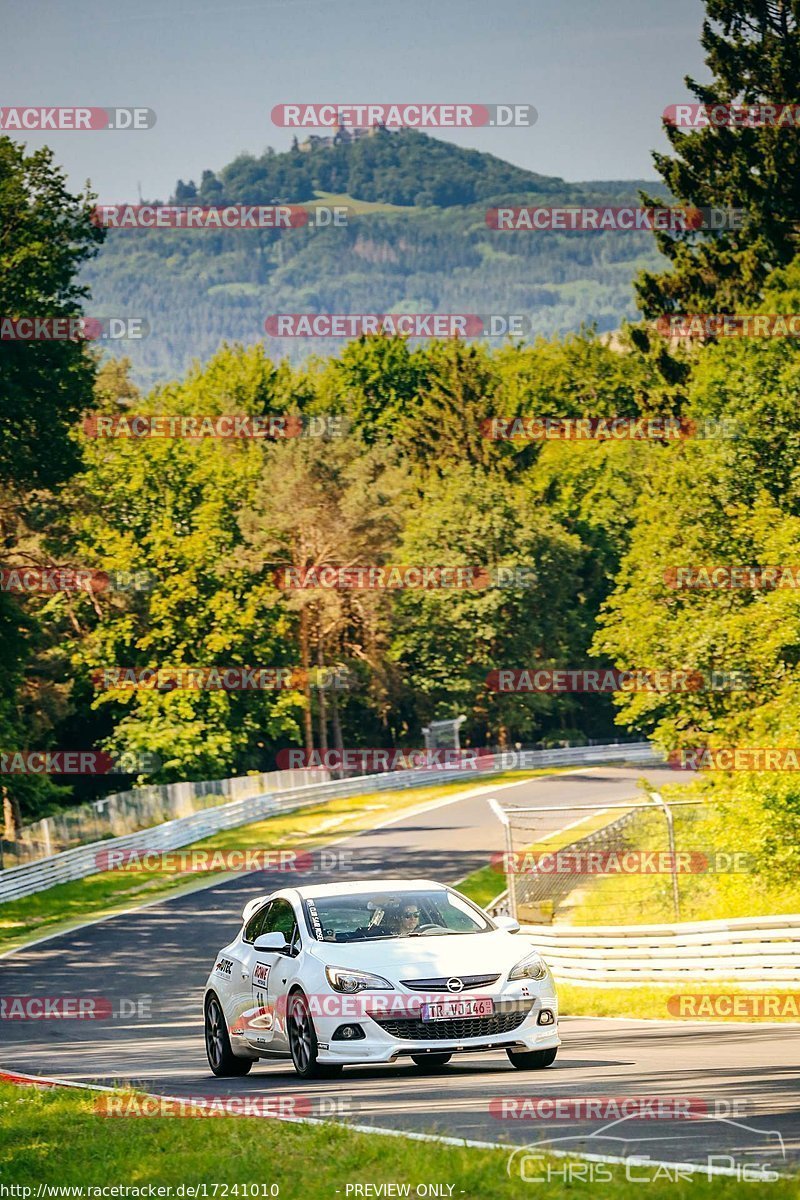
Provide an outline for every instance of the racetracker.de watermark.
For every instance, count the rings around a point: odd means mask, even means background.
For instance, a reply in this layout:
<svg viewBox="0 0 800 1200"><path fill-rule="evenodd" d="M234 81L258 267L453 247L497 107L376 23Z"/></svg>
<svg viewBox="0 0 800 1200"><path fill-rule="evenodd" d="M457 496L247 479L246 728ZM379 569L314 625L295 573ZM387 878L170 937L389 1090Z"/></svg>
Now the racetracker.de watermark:
<svg viewBox="0 0 800 1200"><path fill-rule="evenodd" d="M443 339L511 336L523 336L532 330L532 319L524 314L380 313L285 313L269 315L264 322L265 332L271 337L324 338L354 338L377 335Z"/></svg>
<svg viewBox="0 0 800 1200"><path fill-rule="evenodd" d="M477 749L379 748L364 748L353 747L341 749L309 750L297 748L283 748L276 753L276 762L279 769L320 768L368 773L420 769L480 769L491 764L494 757L491 752Z"/></svg>
<svg viewBox="0 0 800 1200"><path fill-rule="evenodd" d="M764 771L800 771L800 747L726 747L714 748L703 747L674 749L668 753L667 764L671 769L699 771L705 770L757 772Z"/></svg>
<svg viewBox="0 0 800 1200"><path fill-rule="evenodd" d="M353 850L333 850L301 851L257 848L233 849L228 850L195 848L185 850L165 851L154 849L132 849L112 848L96 852L95 865L99 871L119 871L131 873L156 871L178 874L216 872L248 872L268 870L283 873L306 873L312 871L353 871Z"/></svg>
<svg viewBox="0 0 800 1200"><path fill-rule="evenodd" d="M154 581L152 574L145 570L126 571L118 570L108 572L99 570L68 567L36 567L13 566L0 568L0 591L15 594L48 594L84 592L92 594L107 592L147 592L153 587Z"/></svg>
<svg viewBox="0 0 800 1200"><path fill-rule="evenodd" d="M323 128L364 131L382 126L387 129L418 128L530 127L537 121L538 113L534 105L515 103L436 103L404 102L382 103L325 102L321 103L293 102L277 104L271 110L271 123L282 128L304 129Z"/></svg>
<svg viewBox="0 0 800 1200"><path fill-rule="evenodd" d="M152 1016L152 998L149 994L135 997L75 996L59 995L51 996L29 995L1 995L0 1000L0 1020L38 1021L43 1020L150 1020Z"/></svg>
<svg viewBox="0 0 800 1200"><path fill-rule="evenodd" d="M149 107L45 107L9 106L0 108L0 131L53 131L144 130L153 128L156 123L156 113Z"/></svg>
<svg viewBox="0 0 800 1200"><path fill-rule="evenodd" d="M686 417L620 417L495 416L481 421L481 435L491 441L510 441L517 444L551 441L615 441L634 440L673 441L688 438L732 438L738 436L738 425L729 419L698 419Z"/></svg>
<svg viewBox="0 0 800 1200"><path fill-rule="evenodd" d="M95 1100L94 1111L97 1115L110 1118L177 1117L182 1118L245 1117L271 1118L288 1121L293 1118L342 1119L355 1114L359 1108L358 1102L346 1096L323 1096L294 1094L268 1095L261 1094L224 1096L212 1094L195 1094L175 1097L117 1093L102 1095Z"/></svg>
<svg viewBox="0 0 800 1200"><path fill-rule="evenodd" d="M675 692L731 691L746 690L754 686L750 674L740 671L657 670L577 669L535 669L501 668L490 671L486 679L487 688L492 692L509 693L582 694L632 692L670 693Z"/></svg>
<svg viewBox="0 0 800 1200"><path fill-rule="evenodd" d="M66 317L0 316L0 341L99 341L142 340L150 334L150 326L145 318L131 316L99 317L78 316Z"/></svg>
<svg viewBox="0 0 800 1200"><path fill-rule="evenodd" d="M692 1120L723 1116L746 1116L750 1107L746 1100L738 1099L731 1101L692 1096L646 1095L642 1096L605 1096L585 1097L531 1096L524 1097L504 1096L490 1098L487 1105L490 1116L500 1120L568 1121L582 1120L614 1121L630 1118L641 1120Z"/></svg>
<svg viewBox="0 0 800 1200"><path fill-rule="evenodd" d="M712 104L680 103L667 106L661 115L664 123L675 128L698 129L711 127L722 128L755 128L768 127L797 129L800 125L800 105L789 103L749 104Z"/></svg>
<svg viewBox="0 0 800 1200"><path fill-rule="evenodd" d="M346 690L352 687L353 675L347 668L338 666L313 668L309 670L292 667L249 667L232 665L203 667L123 667L111 666L91 671L91 678L96 690L146 690L167 692L176 690L243 691L302 690L309 686L324 690Z"/></svg>
<svg viewBox="0 0 800 1200"><path fill-rule="evenodd" d="M348 590L484 590L492 588L527 589L536 587L537 579L535 568L526 565L489 567L476 565L444 566L431 564L341 565L326 563L303 567L286 566L277 568L273 573L274 583L282 590L311 590L315 589Z"/></svg>
<svg viewBox="0 0 800 1200"><path fill-rule="evenodd" d="M521 875L561 875L572 876L607 875L710 874L749 873L753 866L753 856L746 851L736 852L715 850L675 852L630 849L617 851L611 850L575 850L565 849L548 852L506 852L493 854L489 864L497 873Z"/></svg>
<svg viewBox="0 0 800 1200"><path fill-rule="evenodd" d="M93 223L101 228L126 230L141 229L180 230L284 230L307 227L312 228L342 227L348 224L348 206L329 206L320 204L296 205L224 205L220 206L135 204L123 203L96 205L91 215Z"/></svg>
<svg viewBox="0 0 800 1200"><path fill-rule="evenodd" d="M92 776L120 774L124 775L151 774L160 769L162 762L158 756L150 752L112 754L104 751L82 750L0 750L0 775L85 775Z"/></svg>
<svg viewBox="0 0 800 1200"><path fill-rule="evenodd" d="M98 414L84 418L83 429L85 436L93 438L118 438L133 439L170 438L191 440L212 439L250 439L268 441L277 441L299 438L327 438L344 436L348 428L347 418L338 413L323 413L306 416L295 414L260 414L230 413L214 415L204 414Z"/></svg>
<svg viewBox="0 0 800 1200"><path fill-rule="evenodd" d="M495 207L487 209L485 218L488 228L500 231L559 232L652 232L685 233L741 229L743 222L744 209L720 208L628 206L579 206Z"/></svg>
<svg viewBox="0 0 800 1200"><path fill-rule="evenodd" d="M800 588L800 565L765 566L719 564L698 566L670 566L663 572L663 580L666 586L678 590L771 590Z"/></svg>
<svg viewBox="0 0 800 1200"><path fill-rule="evenodd" d="M501 1015L519 1014L528 1015L537 1013L536 1002L530 994L523 994L513 999L493 1000L489 997L473 996L444 989L425 991L378 990L355 993L303 993L311 1017L353 1019L372 1017L377 1019L396 1018L422 1019L422 1012L433 1006L458 1008L465 1003L485 1011L474 1015L491 1015L493 1011ZM278 994L273 1002L256 1004L242 1012L231 1026L231 1033L237 1035L248 1030L269 1028L276 1018L284 1022L288 1013L291 1018L293 998ZM256 989L266 989L272 967L267 963L256 963L252 980ZM229 978L233 970L232 959L221 957L215 966L214 973ZM555 1025L554 1019L546 1021L542 1027ZM544 1011L554 1018L553 1010L545 1006Z"/></svg>
<svg viewBox="0 0 800 1200"><path fill-rule="evenodd" d="M706 313L663 316L654 321L658 333L667 338L698 339L759 337L764 338L800 338L800 314L734 314Z"/></svg>
<svg viewBox="0 0 800 1200"><path fill-rule="evenodd" d="M739 1018L743 1020L762 1019L800 1019L800 992L783 992L713 993L712 992L674 994L667 999L667 1010L671 1017L682 1019L713 1018Z"/></svg>

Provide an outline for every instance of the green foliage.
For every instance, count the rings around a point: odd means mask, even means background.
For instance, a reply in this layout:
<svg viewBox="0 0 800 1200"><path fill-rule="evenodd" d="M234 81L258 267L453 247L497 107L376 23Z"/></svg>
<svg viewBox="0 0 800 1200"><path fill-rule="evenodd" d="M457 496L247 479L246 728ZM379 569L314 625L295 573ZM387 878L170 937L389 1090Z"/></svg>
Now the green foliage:
<svg viewBox="0 0 800 1200"><path fill-rule="evenodd" d="M63 483L80 463L77 447L70 434L73 424L93 400L94 360L81 340L7 340L0 343L0 568L42 563L41 540L36 533L36 518L45 505L44 491ZM74 196L67 191L64 173L54 166L52 152L46 149L30 154L6 137L0 137L0 316L5 319L72 317L80 315L87 289L76 280L79 268L95 251L103 235L90 221L91 196ZM35 605L0 590L0 748L42 748L49 732L52 691L35 676L35 660L47 642L46 626L35 619ZM18 776L0 786L18 821L21 805L30 814L59 795L47 779Z"/></svg>
<svg viewBox="0 0 800 1200"><path fill-rule="evenodd" d="M221 170L218 177L210 171L204 172L198 197L208 203L298 203L312 198L316 191L347 194L360 199L409 206L418 205L442 207L470 204L510 192L550 193L564 187L563 181L518 168L491 155L460 147L409 128L391 132L377 128L371 135L354 142L337 140L332 144L310 139L308 151L295 150L277 154L269 148L259 159L245 153ZM180 180L174 201L190 202L195 197Z"/></svg>
<svg viewBox="0 0 800 1200"><path fill-rule="evenodd" d="M410 695L412 729L430 719L465 713L469 719L464 731L474 744L485 745L509 735L528 741L542 725L539 714L564 713L570 706L554 704L552 697L493 694L486 685L489 672L501 667L549 665L577 653L579 624L572 606L580 575L580 544L546 513L532 514L522 489L468 464L453 465L444 477L430 476L407 523L398 562L485 568L490 581L487 587L403 592L397 597L392 656L401 665ZM530 574L517 585L511 572L524 567ZM509 581L508 586L497 586L498 577Z"/></svg>
<svg viewBox="0 0 800 1200"><path fill-rule="evenodd" d="M64 173L54 166L52 152L45 148L30 155L7 137L0 137L0 313L4 318L59 317L79 316L88 289L75 278L82 264L95 253L104 233L90 221L91 196L73 196L66 190ZM68 437L70 426L92 401L93 363L81 340L38 341L3 340L0 358L0 485L49 487L62 481L74 471L78 462L74 444Z"/></svg>
<svg viewBox="0 0 800 1200"><path fill-rule="evenodd" d="M76 647L75 664L79 680L104 667L279 666L286 664L286 618L268 619L275 603L275 588L235 564L234 555L242 540L236 516L253 494L261 464L261 445L251 440L155 438L143 442L127 438L84 440L87 469L71 490L73 552L86 564L126 572L145 571L152 586L137 593L108 595L85 604L86 634ZM296 733L299 699L293 692L128 689L117 688L97 693L93 707L111 706L115 723L109 748L154 752L164 760L162 779L220 777L235 760L240 767L260 767L264 743ZM284 410L288 397L281 395L282 377L257 349L247 352L223 348L203 373L195 370L183 384L164 388L136 406L137 413L197 413L212 416L229 412L253 414Z"/></svg>
<svg viewBox="0 0 800 1200"><path fill-rule="evenodd" d="M734 312L759 301L769 271L790 262L797 251L797 218L800 205L800 145L795 124L776 127L769 124L750 127L713 126L687 131L665 125L674 155L653 154L655 164L668 190L681 202L705 208L714 206L743 209L742 227L712 235L656 233L657 245L671 263L666 273L643 273L637 285L640 307L648 318L671 312ZM707 13L701 40L712 79L708 85L685 80L700 104L795 105L800 101L800 8L795 0L706 0Z"/></svg>

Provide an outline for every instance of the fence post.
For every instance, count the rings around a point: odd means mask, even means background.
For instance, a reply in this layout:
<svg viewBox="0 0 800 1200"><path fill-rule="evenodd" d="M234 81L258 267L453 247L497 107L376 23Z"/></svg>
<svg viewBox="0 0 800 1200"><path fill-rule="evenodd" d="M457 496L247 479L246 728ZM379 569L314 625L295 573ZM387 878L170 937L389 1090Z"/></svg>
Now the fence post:
<svg viewBox="0 0 800 1200"><path fill-rule="evenodd" d="M680 908L676 858L676 849L674 833L674 818L669 806L658 792L648 792L654 802L662 807L667 823L668 838L671 868L673 900L675 920L680 922Z"/></svg>
<svg viewBox="0 0 800 1200"><path fill-rule="evenodd" d="M517 920L517 903L515 874L513 870L513 841L509 819L502 807L494 798L488 798L488 804L503 826L506 846L506 858L505 871L509 901L509 910L512 917Z"/></svg>

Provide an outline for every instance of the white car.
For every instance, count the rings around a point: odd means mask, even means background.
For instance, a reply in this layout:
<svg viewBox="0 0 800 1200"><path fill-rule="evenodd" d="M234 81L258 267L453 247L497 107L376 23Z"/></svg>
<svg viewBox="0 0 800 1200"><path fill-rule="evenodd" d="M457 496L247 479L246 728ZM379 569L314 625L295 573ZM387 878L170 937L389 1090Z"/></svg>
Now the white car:
<svg viewBox="0 0 800 1200"><path fill-rule="evenodd" d="M460 893L439 883L413 879L385 879L289 888L250 901L243 911L243 925L236 938L220 951L206 983L204 1004L206 1049L212 1072L219 1076L245 1075L259 1058L290 1058L302 1078L337 1075L344 1065L388 1063L406 1055L422 1068L439 1069L457 1052L505 1051L517 1069L548 1067L555 1059L559 1043L555 986L548 967L512 918L493 919Z"/></svg>

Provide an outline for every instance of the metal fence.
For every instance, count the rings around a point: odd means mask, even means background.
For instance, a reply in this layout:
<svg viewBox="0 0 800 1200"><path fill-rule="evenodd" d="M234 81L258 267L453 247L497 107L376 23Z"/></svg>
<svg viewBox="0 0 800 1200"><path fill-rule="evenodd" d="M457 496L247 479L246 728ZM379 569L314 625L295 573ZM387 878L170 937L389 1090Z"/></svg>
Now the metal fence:
<svg viewBox="0 0 800 1200"><path fill-rule="evenodd" d="M64 882L80 879L104 869L102 854L110 849L170 850L185 846L218 831L249 824L279 812L287 812L335 798L440 784L453 780L478 781L509 769L512 760L501 753L489 755L466 769L438 768L399 771L265 791L170 820L135 833L100 840L0 872L0 902L23 897ZM540 768L616 762L660 761L649 743L614 744L528 752L528 766ZM171 786L200 787L207 785L189 784ZM259 777L243 777L249 781Z"/></svg>
<svg viewBox="0 0 800 1200"><path fill-rule="evenodd" d="M13 836L0 838L0 869L29 862L105 838L119 837L239 799L312 783L327 782L331 777L329 771L316 767L247 775L228 779L146 786L110 795L95 802L74 807L22 827Z"/></svg>
<svg viewBox="0 0 800 1200"><path fill-rule="evenodd" d="M579 869L573 873L516 872L510 875L509 888L514 890L513 909L521 920L555 920L573 893L590 878L586 872ZM559 853L568 860L570 855L578 862L586 861L590 853L594 851L602 855L622 851L628 843L626 833L637 824L635 812L627 812L586 836L572 840L559 848Z"/></svg>

